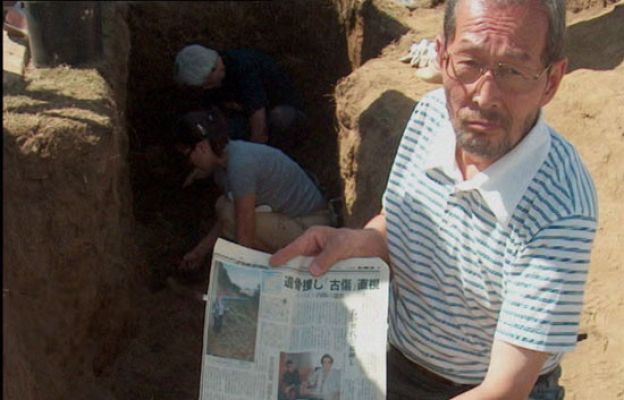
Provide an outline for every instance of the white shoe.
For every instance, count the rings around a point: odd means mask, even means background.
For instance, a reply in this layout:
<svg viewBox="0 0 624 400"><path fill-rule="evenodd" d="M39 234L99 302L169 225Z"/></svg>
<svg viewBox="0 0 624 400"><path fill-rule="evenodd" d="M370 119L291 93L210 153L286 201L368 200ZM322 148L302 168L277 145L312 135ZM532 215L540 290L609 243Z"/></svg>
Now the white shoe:
<svg viewBox="0 0 624 400"><path fill-rule="evenodd" d="M422 39L419 43L415 43L411 45L409 53L401 58L400 61L405 62L409 62L411 66L418 66L422 55L427 49L427 39Z"/></svg>
<svg viewBox="0 0 624 400"><path fill-rule="evenodd" d="M434 42L430 42L423 51L420 58L420 62L418 66L421 67L426 67L436 62L437 58L437 53Z"/></svg>
<svg viewBox="0 0 624 400"><path fill-rule="evenodd" d="M417 69L416 74L419 78L426 82L431 83L438 83L436 84L442 83L442 78L437 62L433 62L435 63L431 63L425 67Z"/></svg>

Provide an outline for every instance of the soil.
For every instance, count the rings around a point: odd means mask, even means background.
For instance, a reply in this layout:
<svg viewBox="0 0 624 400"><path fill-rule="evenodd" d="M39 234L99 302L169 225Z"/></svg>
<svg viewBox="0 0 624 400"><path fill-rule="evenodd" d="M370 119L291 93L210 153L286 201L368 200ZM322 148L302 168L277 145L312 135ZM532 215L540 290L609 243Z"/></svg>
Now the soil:
<svg viewBox="0 0 624 400"><path fill-rule="evenodd" d="M5 211L5 265L31 265L25 270L5 267L3 292L5 330L15 335L4 339L7 360L20 360L6 376L23 384L4 392L7 398L36 399L48 386L34 383L42 375L28 352L55 356L50 368L65 368L67 373L49 372L49 398L179 400L198 399L205 303L200 299L208 284L208 270L189 276L174 275L175 263L212 224L211 204L218 192L208 181L179 190L187 169L153 139L155 129L164 126L170 108L158 102L173 89L159 81L135 79L154 61L135 49L130 70L127 139L118 136L124 124L111 110L110 103L82 95L87 92L106 93L90 70L70 75L62 68L31 73L31 82L42 82L4 94ZM568 72L555 99L545 109L547 120L577 147L594 178L599 198L600 222L592 258L581 328L588 338L564 358L562 382L570 399L624 399L624 293L619 286L623 272L624 210L624 120L624 4L578 0L569 12ZM292 70L312 78L299 80L304 91L314 92L319 121L313 128L313 145L293 150L292 155L316 174L332 196L344 192L346 223L358 227L380 207L378 202L398 138L418 97L438 85L421 82L412 67L398 60L417 39L433 39L441 26L442 8L408 10L389 0L368 1L384 12L363 9L358 15L369 15L369 30L388 27L382 42L371 41L364 30L351 30L350 41L364 45L343 49L349 58L323 64L319 75L335 69L336 81L316 76L304 57L284 58ZM134 28L151 33L132 40L137 50L148 40L163 40L153 16L167 11L156 6L138 9L130 18ZM110 159L89 149L110 141L105 147L130 154L129 165L110 165ZM107 271L103 277L78 280L73 265L86 265L92 273ZM149 67L156 76L171 76L168 62ZM52 175L72 184L68 193L50 184ZM307 53L328 55L328 50L297 42ZM45 86L50 80L70 87L60 94ZM57 325L43 324L47 314L62 314ZM122 240L131 225L136 249ZM37 265L66 266L53 275ZM44 169L35 161L52 158L54 169ZM182 37L174 47L168 41L162 47L170 59ZM93 165L106 173L81 174L82 169ZM73 250L52 258L56 246ZM321 138L314 134L335 128L339 131ZM150 121L150 110L163 110L154 121ZM274 54L291 49L275 43ZM79 390L69 381L84 378ZM85 292L78 302L70 293ZM123 254L112 262L106 254ZM131 187L132 200L121 190ZM116 97L117 103L125 104L126 96ZM350 2L345 0L343 11L348 14ZM67 309L76 313L76 317L64 316ZM120 293L124 287L132 294L125 297ZM87 350L78 358L71 352ZM125 88L126 82L108 83ZM64 284L49 285L51 278ZM37 335L47 339L39 346ZM113 75L125 72L116 66ZM335 121L325 113L335 112ZM347 64L356 70L349 75ZM317 151L324 148L325 160ZM79 332L73 326L88 327ZM19 293L8 292L19 286Z"/></svg>

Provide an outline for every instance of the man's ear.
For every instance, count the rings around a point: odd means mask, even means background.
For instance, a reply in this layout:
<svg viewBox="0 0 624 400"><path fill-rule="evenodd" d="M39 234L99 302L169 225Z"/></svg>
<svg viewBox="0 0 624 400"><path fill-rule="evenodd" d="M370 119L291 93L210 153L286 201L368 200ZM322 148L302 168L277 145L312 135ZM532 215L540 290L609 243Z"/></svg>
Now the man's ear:
<svg viewBox="0 0 624 400"><path fill-rule="evenodd" d="M565 74L568 62L568 58L564 58L560 60L553 63L550 68L547 72L548 76L547 85L542 99L541 106L544 106L550 102L556 93L563 78Z"/></svg>
<svg viewBox="0 0 624 400"><path fill-rule="evenodd" d="M436 38L435 43L436 41L436 48L437 60L438 64L442 70L443 63L442 65L443 59L443 55L445 52L444 38L442 34L439 34Z"/></svg>

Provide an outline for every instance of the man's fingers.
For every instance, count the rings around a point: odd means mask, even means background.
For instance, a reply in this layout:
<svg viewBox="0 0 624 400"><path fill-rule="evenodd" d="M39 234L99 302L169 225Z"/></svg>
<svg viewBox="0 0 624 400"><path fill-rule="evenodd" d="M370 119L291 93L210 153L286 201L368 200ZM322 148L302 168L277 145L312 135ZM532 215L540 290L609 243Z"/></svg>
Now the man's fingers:
<svg viewBox="0 0 624 400"><path fill-rule="evenodd" d="M193 169L187 176L184 182L182 187L185 188L191 185L194 181L196 176L197 170L195 169Z"/></svg>
<svg viewBox="0 0 624 400"><path fill-rule="evenodd" d="M188 252L190 253L185 254L183 258L179 264L179 268L183 270L186 270L193 269L199 266L200 262L201 262L201 258L191 252Z"/></svg>
<svg viewBox="0 0 624 400"><path fill-rule="evenodd" d="M340 260L340 257L338 257L338 252L334 251L333 246L330 245L322 251L318 256L316 256L310 265L309 270L310 274L314 276L320 276L327 272L334 264Z"/></svg>
<svg viewBox="0 0 624 400"><path fill-rule="evenodd" d="M321 226L309 228L305 233L290 244L277 252L269 259L269 264L273 266L282 265L291 259L297 256L316 256L310 265L309 272L314 276L319 276L325 273L338 261L344 258L345 251L344 244L339 231L334 228Z"/></svg>
<svg viewBox="0 0 624 400"><path fill-rule="evenodd" d="M304 255L308 255L306 250L307 250L309 246L308 242L309 240L307 232L301 236L296 239L285 247L279 250L270 257L269 262L269 266L279 266L284 264L293 258L297 256Z"/></svg>
<svg viewBox="0 0 624 400"><path fill-rule="evenodd" d="M323 227L313 227L310 228L287 246L279 250L270 257L269 262L270 266L278 266L284 264L293 258L299 256L313 256L318 254L324 246L327 236L329 236L331 228Z"/></svg>

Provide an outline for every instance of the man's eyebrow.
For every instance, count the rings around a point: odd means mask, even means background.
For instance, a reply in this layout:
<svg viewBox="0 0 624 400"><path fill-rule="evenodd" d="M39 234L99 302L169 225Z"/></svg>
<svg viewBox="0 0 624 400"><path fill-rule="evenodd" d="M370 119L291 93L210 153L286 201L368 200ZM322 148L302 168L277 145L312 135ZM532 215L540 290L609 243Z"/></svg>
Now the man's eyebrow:
<svg viewBox="0 0 624 400"><path fill-rule="evenodd" d="M506 50L502 55L502 59L511 59L517 61L523 62L530 61L530 55L526 52L522 50L518 49L511 48ZM469 52L480 53L484 52L483 48L477 43L473 41L465 39L461 39L458 43L460 52Z"/></svg>

